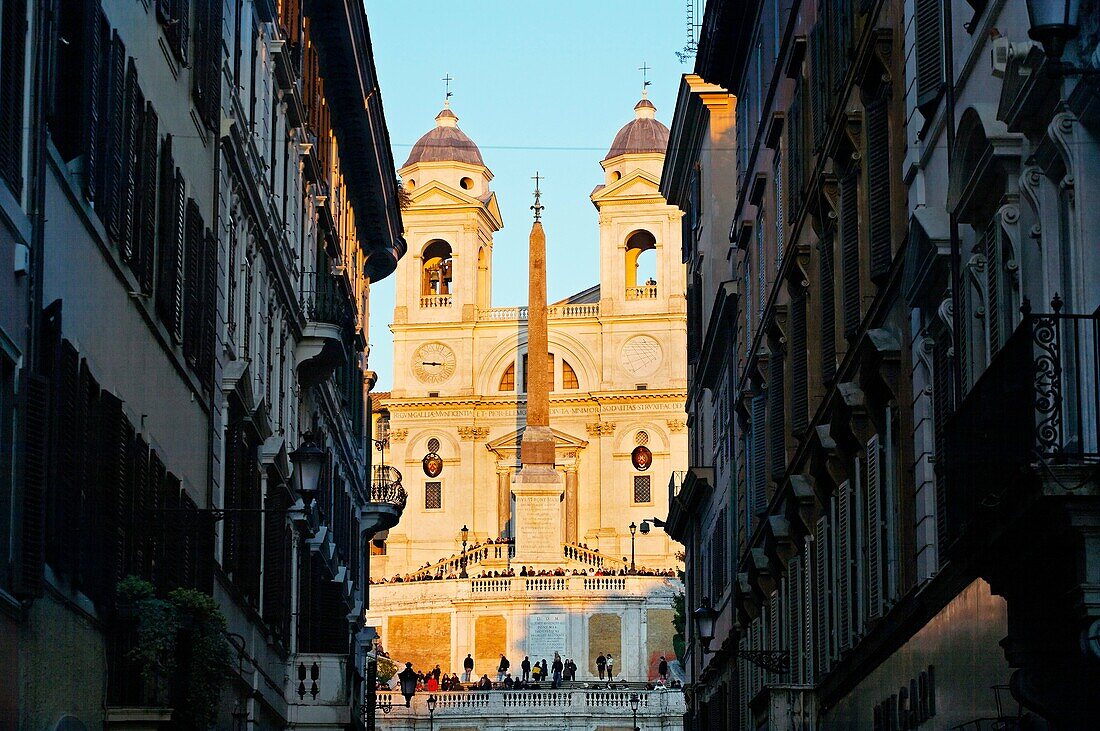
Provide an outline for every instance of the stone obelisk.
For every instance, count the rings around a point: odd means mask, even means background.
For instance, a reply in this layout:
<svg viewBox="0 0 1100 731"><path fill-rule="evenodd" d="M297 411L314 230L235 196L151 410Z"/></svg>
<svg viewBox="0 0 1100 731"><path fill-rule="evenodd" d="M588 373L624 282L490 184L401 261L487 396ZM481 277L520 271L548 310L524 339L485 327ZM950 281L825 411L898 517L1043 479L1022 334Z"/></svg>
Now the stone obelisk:
<svg viewBox="0 0 1100 731"><path fill-rule="evenodd" d="M527 381L527 404L525 426L520 447L521 468L513 481L512 492L515 497L514 533L516 553L512 563L533 568L552 568L562 565L561 528L561 498L563 491L563 478L555 468L555 440L549 424L549 400L550 382L548 344L546 270L546 238L541 222L542 206L540 202L539 177L536 173L534 220L530 238Z"/></svg>

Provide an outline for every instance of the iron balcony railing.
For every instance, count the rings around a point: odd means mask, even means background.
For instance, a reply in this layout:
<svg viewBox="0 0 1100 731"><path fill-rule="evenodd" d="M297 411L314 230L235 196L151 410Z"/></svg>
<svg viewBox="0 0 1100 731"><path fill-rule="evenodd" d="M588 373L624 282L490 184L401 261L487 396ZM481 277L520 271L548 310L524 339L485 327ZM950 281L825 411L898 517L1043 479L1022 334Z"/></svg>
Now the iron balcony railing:
<svg viewBox="0 0 1100 731"><path fill-rule="evenodd" d="M302 304L307 321L324 323L341 326L349 321L349 302L344 292L340 290L337 279L329 273L309 270L303 273Z"/></svg>
<svg viewBox="0 0 1100 731"><path fill-rule="evenodd" d="M378 465L373 467L370 488L370 502L393 505L403 510L407 501L407 494L402 484L402 474L395 468L388 465Z"/></svg>
<svg viewBox="0 0 1100 731"><path fill-rule="evenodd" d="M1033 314L1025 308L1023 320L961 402L945 426L945 452L938 468L947 471L946 514L948 545L961 538L973 523L1036 484L1036 479L1057 466L1100 463L1100 396L1100 310L1090 315L1064 314L1056 297L1051 314Z"/></svg>

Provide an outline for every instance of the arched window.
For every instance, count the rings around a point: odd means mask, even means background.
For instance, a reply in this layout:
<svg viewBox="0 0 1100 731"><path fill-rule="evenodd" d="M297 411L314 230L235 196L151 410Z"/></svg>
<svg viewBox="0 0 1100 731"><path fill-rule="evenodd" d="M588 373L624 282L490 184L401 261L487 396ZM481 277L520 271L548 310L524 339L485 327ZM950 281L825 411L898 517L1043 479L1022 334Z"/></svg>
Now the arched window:
<svg viewBox="0 0 1100 731"><path fill-rule="evenodd" d="M576 372L568 362L562 359L562 388L565 390L576 390L580 388L579 381Z"/></svg>
<svg viewBox="0 0 1100 731"><path fill-rule="evenodd" d="M499 390L503 392L508 392L515 391L515 363L511 362L507 367L501 377L499 386Z"/></svg>
<svg viewBox="0 0 1100 731"><path fill-rule="evenodd" d="M631 234L626 242L625 263L625 272L626 294L627 299L639 299L656 298L656 242L654 236L646 230L638 230Z"/></svg>
<svg viewBox="0 0 1100 731"><path fill-rule="evenodd" d="M422 297L427 298L440 299L432 303L438 305L443 303L443 299L449 304L452 280L452 254L451 247L447 242L440 240L430 242L425 248L422 257Z"/></svg>

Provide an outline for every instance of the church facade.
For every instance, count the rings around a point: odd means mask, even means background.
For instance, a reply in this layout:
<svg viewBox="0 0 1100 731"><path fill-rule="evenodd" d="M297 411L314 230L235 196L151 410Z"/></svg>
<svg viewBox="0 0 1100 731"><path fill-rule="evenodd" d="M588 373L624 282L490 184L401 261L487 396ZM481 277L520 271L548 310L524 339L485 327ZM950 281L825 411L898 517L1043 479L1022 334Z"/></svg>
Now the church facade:
<svg viewBox="0 0 1100 731"><path fill-rule="evenodd" d="M493 235L503 227L490 172L475 144L458 128L455 113L445 107L399 171L411 201L403 212L409 251L396 270L393 391L373 397L375 436L386 440L384 462L400 470L409 497L404 522L376 544L371 560L373 607L368 618L394 659L461 673L462 658L472 653L479 673L493 671L502 652L518 667L525 654L538 661L556 651L578 662L578 679L596 676L595 656L610 653L620 659L618 674L638 680L653 676L659 655L672 656L672 602L681 585L674 575L679 547L662 530L646 530L653 518L667 515L669 474L687 467L684 269L680 259L681 213L665 201L658 189L668 131L655 117L655 106L643 98L601 162L603 179L590 196L599 214L600 272L596 286L548 306L549 425L562 493L538 530L539 540L553 548L555 567L540 562L540 576L522 576L526 567L513 560L518 523L514 490L527 414L528 308L492 306Z"/></svg>

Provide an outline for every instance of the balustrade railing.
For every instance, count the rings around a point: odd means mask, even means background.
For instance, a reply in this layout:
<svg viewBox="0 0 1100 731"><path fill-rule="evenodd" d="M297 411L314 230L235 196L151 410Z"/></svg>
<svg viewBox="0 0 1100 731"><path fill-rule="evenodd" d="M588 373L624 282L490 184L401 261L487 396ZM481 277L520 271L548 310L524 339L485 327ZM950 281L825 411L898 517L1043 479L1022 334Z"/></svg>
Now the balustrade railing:
<svg viewBox="0 0 1100 731"><path fill-rule="evenodd" d="M420 307L428 309L450 307L452 303L452 296L448 294L444 295L424 295L420 297Z"/></svg>
<svg viewBox="0 0 1100 731"><path fill-rule="evenodd" d="M537 576L531 577L509 576L462 579L453 578L437 580L454 582L454 588L449 590L456 596L464 596L468 594L551 594L591 596L596 593L634 593L652 590L663 583L669 582L668 591L674 591L671 582L679 581L675 577L647 575L605 576L570 575L563 576ZM384 594L388 588L403 585L411 581L399 581L373 585L372 591Z"/></svg>
<svg viewBox="0 0 1100 731"><path fill-rule="evenodd" d="M348 299L340 289L336 278L328 272L320 272L309 270L304 272L301 296L303 310L307 321L324 323L341 326L350 318Z"/></svg>
<svg viewBox="0 0 1100 731"><path fill-rule="evenodd" d="M548 319L563 319L596 317L599 313L599 303L584 303L582 304L566 304L550 305L547 309ZM528 308L524 306L517 307L489 308L479 310L478 316L480 321L527 321L529 314Z"/></svg>
<svg viewBox="0 0 1100 731"><path fill-rule="evenodd" d="M472 688L467 690L432 692L436 704L434 715L437 720L452 717L481 718L506 717L521 713L528 717L533 716L561 717L563 713L576 712L608 718L632 719L632 697L637 696L639 719L661 717L677 720L684 712L684 697L681 691L670 689L643 690L630 688L610 689L569 688L558 690L480 690ZM405 708L404 699L399 693L382 691L377 694L381 705L391 704L393 709L390 717L394 720L405 717L426 717L428 693L422 692L414 695L410 709Z"/></svg>
<svg viewBox="0 0 1100 731"><path fill-rule="evenodd" d="M656 299L658 295L658 290L657 285L642 285L644 286L626 287L625 298L629 300Z"/></svg>

